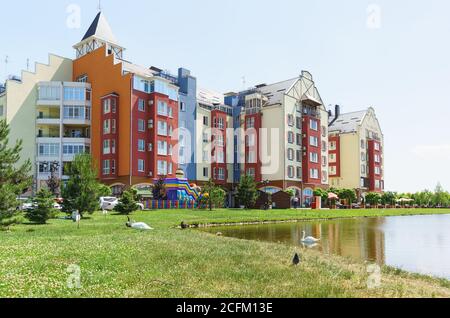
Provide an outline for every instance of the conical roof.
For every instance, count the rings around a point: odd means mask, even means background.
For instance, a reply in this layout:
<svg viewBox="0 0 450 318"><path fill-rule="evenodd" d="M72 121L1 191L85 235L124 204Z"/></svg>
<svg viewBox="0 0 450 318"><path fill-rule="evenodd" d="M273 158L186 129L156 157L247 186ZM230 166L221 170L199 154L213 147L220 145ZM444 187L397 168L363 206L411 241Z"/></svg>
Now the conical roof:
<svg viewBox="0 0 450 318"><path fill-rule="evenodd" d="M87 39L93 37L100 39L109 43L118 45L117 39L113 33L111 28L103 12L99 12L92 23L84 36L81 41L82 42Z"/></svg>

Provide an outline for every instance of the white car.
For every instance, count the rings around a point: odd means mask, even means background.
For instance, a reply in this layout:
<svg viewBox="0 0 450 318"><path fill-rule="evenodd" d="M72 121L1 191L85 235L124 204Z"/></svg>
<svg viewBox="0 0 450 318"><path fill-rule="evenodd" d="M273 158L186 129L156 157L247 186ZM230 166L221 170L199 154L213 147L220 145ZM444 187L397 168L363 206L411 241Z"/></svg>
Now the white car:
<svg viewBox="0 0 450 318"><path fill-rule="evenodd" d="M100 200L100 209L104 211L113 211L115 208L119 203L119 199L115 197L101 197ZM137 203L138 207L138 210L144 210L144 205L141 203Z"/></svg>

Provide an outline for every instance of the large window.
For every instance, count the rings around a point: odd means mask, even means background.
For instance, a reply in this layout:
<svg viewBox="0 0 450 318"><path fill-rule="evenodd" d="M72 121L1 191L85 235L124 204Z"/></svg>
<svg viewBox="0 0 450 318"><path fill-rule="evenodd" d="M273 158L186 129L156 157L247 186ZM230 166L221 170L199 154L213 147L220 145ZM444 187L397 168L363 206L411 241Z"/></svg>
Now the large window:
<svg viewBox="0 0 450 318"><path fill-rule="evenodd" d="M311 118L310 123L310 128L313 130L318 131L318 122L316 120L312 120Z"/></svg>
<svg viewBox="0 0 450 318"><path fill-rule="evenodd" d="M109 99L105 99L103 102L103 114L107 114L111 112L111 100Z"/></svg>
<svg viewBox="0 0 450 318"><path fill-rule="evenodd" d="M88 108L81 106L64 106L64 119L74 119L81 120L90 119L90 108Z"/></svg>
<svg viewBox="0 0 450 318"><path fill-rule="evenodd" d="M54 86L40 86L39 89L39 99L44 100L59 100L61 95L60 92L61 92L60 87Z"/></svg>
<svg viewBox="0 0 450 318"><path fill-rule="evenodd" d="M164 116L168 116L168 107L167 103L162 101L158 101L158 106L157 111L158 115Z"/></svg>
<svg viewBox="0 0 450 318"><path fill-rule="evenodd" d="M159 160L157 164L158 175L160 176L164 176L167 175L168 170L168 166L166 161L163 161Z"/></svg>
<svg viewBox="0 0 450 318"><path fill-rule="evenodd" d="M215 168L216 174L215 172L216 176L216 179L219 180L225 180L225 169L223 168Z"/></svg>
<svg viewBox="0 0 450 318"><path fill-rule="evenodd" d="M85 92L85 88L77 87L65 87L64 90L64 100L69 101L83 101L86 99Z"/></svg>
<svg viewBox="0 0 450 318"><path fill-rule="evenodd" d="M162 121L158 121L158 135L165 136L167 136L168 132L168 127L167 123Z"/></svg>
<svg viewBox="0 0 450 318"><path fill-rule="evenodd" d="M139 99L138 102L138 110L141 112L145 112L145 100L143 99Z"/></svg>
<svg viewBox="0 0 450 318"><path fill-rule="evenodd" d="M108 120L104 120L103 125L103 133L106 134L110 134L111 132L111 123L109 119Z"/></svg>
<svg viewBox="0 0 450 318"><path fill-rule="evenodd" d="M246 123L247 129L252 128L256 127L255 126L255 118L253 117L248 118L246 119Z"/></svg>
<svg viewBox="0 0 450 318"><path fill-rule="evenodd" d="M110 140L104 140L103 143L103 154L106 155L107 155L111 153Z"/></svg>
<svg viewBox="0 0 450 318"><path fill-rule="evenodd" d="M138 172L145 172L145 161L141 159L139 159L138 162Z"/></svg>
<svg viewBox="0 0 450 318"><path fill-rule="evenodd" d="M158 141L158 155L166 156L168 153L168 146L167 142L163 141Z"/></svg>
<svg viewBox="0 0 450 318"><path fill-rule="evenodd" d="M141 132L145 132L145 127L146 125L144 120L140 119L138 119L138 131Z"/></svg>
<svg viewBox="0 0 450 318"><path fill-rule="evenodd" d="M337 148L337 146L336 141L331 141L329 145L329 150L332 151L336 150Z"/></svg>
<svg viewBox="0 0 450 318"><path fill-rule="evenodd" d="M288 177L290 178L294 178L295 176L295 168L292 166L288 166Z"/></svg>
<svg viewBox="0 0 450 318"><path fill-rule="evenodd" d="M39 144L38 150L39 154L39 156L48 157L60 156L59 155L59 148L60 150L59 144Z"/></svg>
<svg viewBox="0 0 450 318"><path fill-rule="evenodd" d="M82 144L65 144L67 145L63 145L63 154L66 155L76 155L86 153L87 148Z"/></svg>
<svg viewBox="0 0 450 318"><path fill-rule="evenodd" d="M110 160L104 160L103 163L103 175L109 175L110 173Z"/></svg>
<svg viewBox="0 0 450 318"><path fill-rule="evenodd" d="M313 179L319 179L319 170L317 169L310 169L310 178Z"/></svg>
<svg viewBox="0 0 450 318"><path fill-rule="evenodd" d="M318 138L314 136L310 136L310 144L311 146L318 147L319 145Z"/></svg>
<svg viewBox="0 0 450 318"><path fill-rule="evenodd" d="M317 153L313 152L311 152L310 155L310 162L315 163L319 163L319 157Z"/></svg>
<svg viewBox="0 0 450 318"><path fill-rule="evenodd" d="M145 152L146 148L146 145L145 140L141 139L139 139L138 142L138 151L141 152Z"/></svg>
<svg viewBox="0 0 450 318"><path fill-rule="evenodd" d="M288 153L288 160L293 161L294 159L294 150L292 148L288 148L287 155Z"/></svg>

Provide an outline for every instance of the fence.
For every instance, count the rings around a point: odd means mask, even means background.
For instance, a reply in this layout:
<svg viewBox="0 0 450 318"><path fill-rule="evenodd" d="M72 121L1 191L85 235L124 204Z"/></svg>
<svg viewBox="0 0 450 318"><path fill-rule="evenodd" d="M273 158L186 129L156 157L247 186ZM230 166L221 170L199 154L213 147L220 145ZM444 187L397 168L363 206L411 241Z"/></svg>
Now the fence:
<svg viewBox="0 0 450 318"><path fill-rule="evenodd" d="M144 205L145 209L153 210L160 209L194 209L198 207L197 201L193 200L188 201L184 200L178 201L179 200L173 201L166 201L150 200L146 200L145 202L144 200Z"/></svg>

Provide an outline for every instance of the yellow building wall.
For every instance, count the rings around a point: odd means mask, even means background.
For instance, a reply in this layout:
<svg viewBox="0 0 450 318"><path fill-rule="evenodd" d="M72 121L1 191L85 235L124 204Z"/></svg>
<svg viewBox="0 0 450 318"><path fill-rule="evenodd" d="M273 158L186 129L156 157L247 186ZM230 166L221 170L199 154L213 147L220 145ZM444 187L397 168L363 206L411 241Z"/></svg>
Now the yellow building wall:
<svg viewBox="0 0 450 318"><path fill-rule="evenodd" d="M341 172L340 177L336 178L337 177L330 178L330 187L344 188L355 189L360 188L360 173L361 167L359 133L352 133L350 134L344 134L340 135L340 162Z"/></svg>
<svg viewBox="0 0 450 318"><path fill-rule="evenodd" d="M286 144L284 112L282 106L271 106L263 108L262 113L262 127L267 129L267 134L268 140L263 144L264 140L260 140L260 148L265 149L262 153L262 179L274 181L285 180L285 160ZM272 134L271 129L273 128L278 132L278 136ZM272 142L272 138L277 138ZM271 157L269 161L268 155Z"/></svg>
<svg viewBox="0 0 450 318"><path fill-rule="evenodd" d="M37 84L42 81L72 81L72 60L54 55L49 54L49 64L44 64L36 63L35 72L22 71L22 82L8 80L6 83L6 96L7 114L6 118L11 130L9 141L11 145L21 139L23 142L23 148L21 157L17 165L24 163L29 158L32 162L32 171L34 175L36 167L35 163L36 151L36 127L37 109L36 104L38 96Z"/></svg>

